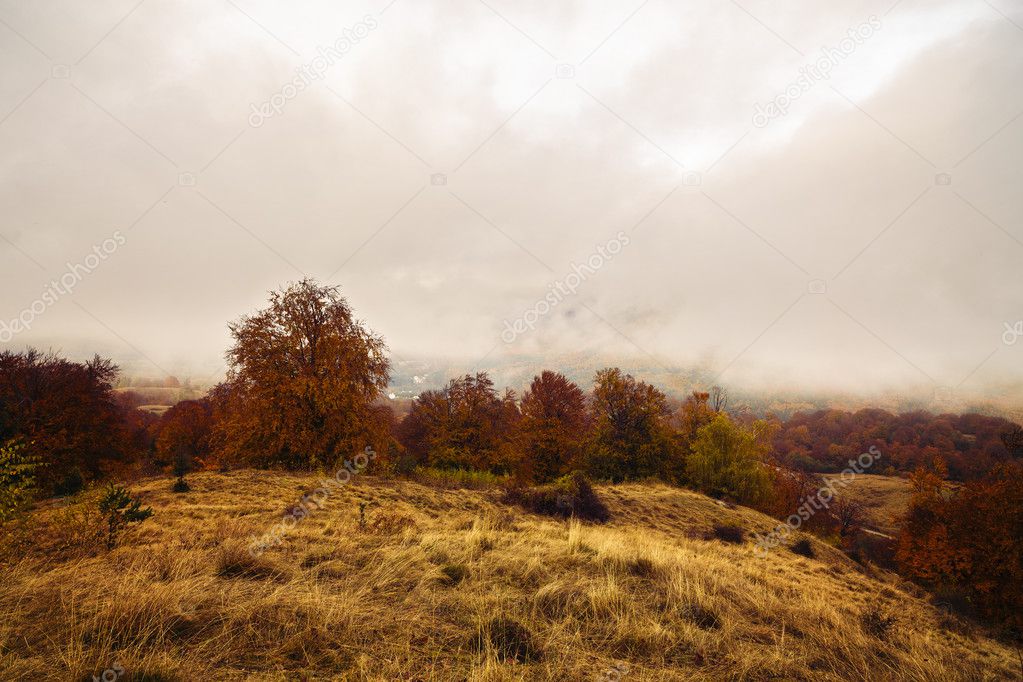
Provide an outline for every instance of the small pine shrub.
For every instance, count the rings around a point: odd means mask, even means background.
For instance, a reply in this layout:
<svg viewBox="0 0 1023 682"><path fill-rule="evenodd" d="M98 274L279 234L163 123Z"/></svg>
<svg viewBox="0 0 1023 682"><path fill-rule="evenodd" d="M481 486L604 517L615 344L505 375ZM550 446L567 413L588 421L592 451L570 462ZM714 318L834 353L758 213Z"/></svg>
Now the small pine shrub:
<svg viewBox="0 0 1023 682"><path fill-rule="evenodd" d="M610 520L610 511L598 495L585 475L579 471L562 477L547 485L524 488L509 488L504 497L505 504L514 504L541 515L564 518L575 517L580 519L602 523Z"/></svg>
<svg viewBox="0 0 1023 682"><path fill-rule="evenodd" d="M112 549L116 542L117 536L128 524L141 522L153 515L151 507L142 509L140 500L131 496L128 491L121 487L115 487L111 482L98 504L99 510L105 517L107 525L107 550Z"/></svg>
<svg viewBox="0 0 1023 682"><path fill-rule="evenodd" d="M173 492L178 493L185 493L189 491L190 487L185 479L185 475L191 470L191 458L188 452L185 448L179 448L175 454L175 460L173 472L177 479L172 488Z"/></svg>

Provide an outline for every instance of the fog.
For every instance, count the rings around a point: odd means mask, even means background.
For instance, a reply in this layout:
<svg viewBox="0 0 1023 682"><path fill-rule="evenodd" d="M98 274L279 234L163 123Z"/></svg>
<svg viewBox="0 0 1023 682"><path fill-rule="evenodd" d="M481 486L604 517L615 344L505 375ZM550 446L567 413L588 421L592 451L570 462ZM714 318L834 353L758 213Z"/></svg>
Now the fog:
<svg viewBox="0 0 1023 682"><path fill-rule="evenodd" d="M266 292L306 276L337 285L367 325L385 336L397 359L455 357L466 367L593 358L673 371L698 366L708 381L743 387L876 392L895 390L1002 394L1022 378L1023 294L1023 6L1007 0L800 2L552 2L488 0L271 3L253 0L32 3L0 0L0 323L0 348L48 347L79 355L99 350L143 373L219 376L230 339L225 324L265 302Z"/></svg>

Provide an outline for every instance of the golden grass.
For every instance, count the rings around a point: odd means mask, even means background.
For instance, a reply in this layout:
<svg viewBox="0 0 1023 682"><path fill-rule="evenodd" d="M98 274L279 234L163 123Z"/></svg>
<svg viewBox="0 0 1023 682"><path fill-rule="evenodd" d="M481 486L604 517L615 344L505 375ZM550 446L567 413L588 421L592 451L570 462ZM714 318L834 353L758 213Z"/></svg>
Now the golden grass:
<svg viewBox="0 0 1023 682"><path fill-rule="evenodd" d="M612 510L612 522L599 526L537 517L500 505L498 491L442 491L413 483L359 477L285 535L284 542L255 557L247 551L249 539L267 531L285 509L316 484L315 477L251 471L189 476L192 493L173 495L169 479L147 480L134 487L156 514L125 534L116 549L59 550L45 542L64 515L52 508L36 512L37 538L50 550L8 560L0 590L0 679L85 679L119 663L126 670L119 680L596 680L609 670L626 670L623 680L1010 680L1020 671L1014 652L972 627L954 627L912 589L884 573L863 571L836 550L815 541L816 560L780 548L760 559L749 541L739 546L705 538L715 524L736 524L750 531L766 532L775 522L746 508L727 509L700 495L662 485L623 485L598 489ZM502 637L521 626L535 655L519 663ZM367 527L359 527L359 503L366 503Z"/></svg>
<svg viewBox="0 0 1023 682"><path fill-rule="evenodd" d="M863 504L867 525L881 532L891 535L897 534L900 520L906 513L912 494L912 487L910 481L904 478L875 475L859 475L846 482L835 476L824 476L834 482L839 495L844 495Z"/></svg>

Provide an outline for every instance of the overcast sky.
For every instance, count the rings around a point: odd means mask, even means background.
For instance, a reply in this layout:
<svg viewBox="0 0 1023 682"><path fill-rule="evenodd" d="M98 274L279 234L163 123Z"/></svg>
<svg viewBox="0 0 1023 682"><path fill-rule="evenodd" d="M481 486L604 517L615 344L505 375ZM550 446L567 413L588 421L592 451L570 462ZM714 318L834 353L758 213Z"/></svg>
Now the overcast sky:
<svg viewBox="0 0 1023 682"><path fill-rule="evenodd" d="M1023 240L1023 4L1017 0L673 1L421 0L286 3L257 0L128 0L83 2L0 0L0 322L2 347L93 348L177 371L217 372L229 340L225 323L260 306L269 290L307 275L339 286L359 314L402 357L445 355L469 359L585 352L646 358L671 367L703 362L729 383L864 389L912 384L981 392L990 382L1019 380L1023 361ZM531 309L524 333L501 334ZM71 292L52 291L71 267ZM576 282L577 264L598 264Z"/></svg>

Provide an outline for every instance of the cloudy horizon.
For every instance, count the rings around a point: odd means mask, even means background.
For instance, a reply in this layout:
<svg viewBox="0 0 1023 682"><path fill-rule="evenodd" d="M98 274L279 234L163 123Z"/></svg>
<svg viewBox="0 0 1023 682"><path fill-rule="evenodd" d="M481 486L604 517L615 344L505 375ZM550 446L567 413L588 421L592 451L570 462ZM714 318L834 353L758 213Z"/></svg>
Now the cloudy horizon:
<svg viewBox="0 0 1023 682"><path fill-rule="evenodd" d="M261 307L269 291L308 276L339 287L357 313L401 358L452 357L493 365L507 358L632 357L666 369L699 366L726 385L852 391L948 389L974 394L1023 381L1023 205L1019 159L1023 153L1023 9L1007 0L857 1L830 8L807 2L499 2L492 0L313 3L301 10L254 0L209 3L124 0L84 5L0 0L1 259L5 294L0 309L0 349L89 348L195 374L222 371L228 322Z"/></svg>

